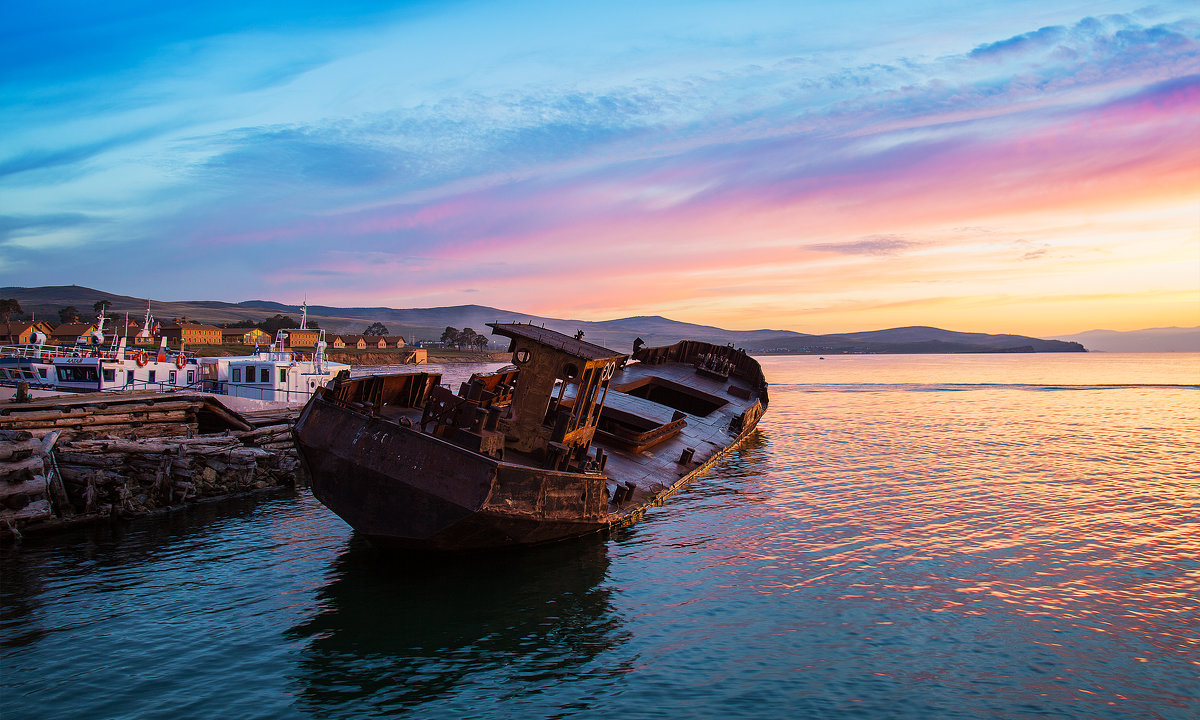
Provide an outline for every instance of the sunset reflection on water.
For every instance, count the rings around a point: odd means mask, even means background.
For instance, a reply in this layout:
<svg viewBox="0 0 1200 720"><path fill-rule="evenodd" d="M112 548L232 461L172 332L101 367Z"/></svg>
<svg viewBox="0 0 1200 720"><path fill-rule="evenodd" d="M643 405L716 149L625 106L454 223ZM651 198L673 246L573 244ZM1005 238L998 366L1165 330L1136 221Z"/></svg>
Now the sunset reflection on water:
<svg viewBox="0 0 1200 720"><path fill-rule="evenodd" d="M1061 357L1028 363L983 358L1004 373L981 373L988 383L923 382L914 364L945 365L948 359L844 358L844 368L879 370L858 384L813 358L766 358L772 402L755 439L623 541L643 563L655 544L652 573L669 566L691 614L723 619L723 632L695 633L690 646L721 642L733 632L752 648L790 642L792 660L806 687L842 688L838 710L918 717L925 711L945 712L943 692L959 698L955 714L1012 717L1039 716L1051 706L1067 717L1136 716L1190 719L1200 708L1200 610L1200 385L1200 362L1171 359L1151 384L1082 384L1112 378L1111 368L1084 365L1078 373ZM632 584L647 597L632 609L649 609L669 594ZM694 665L736 652L725 648L696 654ZM794 676L780 675L778 683L799 683ZM898 711L897 697L912 707Z"/></svg>
<svg viewBox="0 0 1200 720"><path fill-rule="evenodd" d="M2 595L0 713L7 717L438 717L953 718L1039 718L1193 720L1200 715L1200 355L1173 357L943 357L763 358L772 402L757 431L720 463L633 526L570 544L486 557L409 562L377 554L309 494L202 509L66 542L1 551ZM446 368L448 382L461 382L475 367Z"/></svg>

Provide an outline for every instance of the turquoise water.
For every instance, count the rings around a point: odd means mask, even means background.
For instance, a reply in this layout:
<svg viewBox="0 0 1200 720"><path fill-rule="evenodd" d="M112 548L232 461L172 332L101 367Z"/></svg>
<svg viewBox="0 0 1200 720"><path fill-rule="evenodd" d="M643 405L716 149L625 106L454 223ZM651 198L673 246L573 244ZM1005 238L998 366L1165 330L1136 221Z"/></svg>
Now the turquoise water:
<svg viewBox="0 0 1200 720"><path fill-rule="evenodd" d="M771 408L749 443L639 524L614 534L520 552L435 560L378 554L306 493L192 509L171 517L0 550L0 718L692 718L1196 718L1200 713L1200 357L1196 355L1097 355L772 357L762 359L771 387Z"/></svg>

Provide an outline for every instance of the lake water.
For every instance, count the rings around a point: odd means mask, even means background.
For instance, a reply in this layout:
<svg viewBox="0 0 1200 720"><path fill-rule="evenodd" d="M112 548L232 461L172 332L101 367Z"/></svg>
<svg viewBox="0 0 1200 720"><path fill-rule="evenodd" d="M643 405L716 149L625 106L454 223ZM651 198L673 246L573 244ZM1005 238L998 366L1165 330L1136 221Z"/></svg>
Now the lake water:
<svg viewBox="0 0 1200 720"><path fill-rule="evenodd" d="M307 493L226 504L0 551L3 609L0 621L0 714L5 720L79 718L1117 718L1196 719L1200 705L1200 355L1033 355L762 357L771 388L770 409L750 442L642 522L613 534L532 550L435 561L378 554Z"/></svg>

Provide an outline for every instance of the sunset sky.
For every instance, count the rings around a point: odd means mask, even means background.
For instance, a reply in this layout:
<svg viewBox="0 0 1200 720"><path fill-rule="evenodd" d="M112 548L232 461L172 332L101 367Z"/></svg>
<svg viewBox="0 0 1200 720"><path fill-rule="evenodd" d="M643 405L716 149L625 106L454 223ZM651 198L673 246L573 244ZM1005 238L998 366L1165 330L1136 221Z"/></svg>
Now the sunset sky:
<svg viewBox="0 0 1200 720"><path fill-rule="evenodd" d="M903 2L413 2L19 2L0 0L0 285L76 284L156 300L268 300L348 306L424 307L471 304L588 321L647 314L735 329L775 328L817 333L929 324L954 330L1050 336L1088 330L1200 325L1200 3L1004 1L988 5L922 0Z"/></svg>

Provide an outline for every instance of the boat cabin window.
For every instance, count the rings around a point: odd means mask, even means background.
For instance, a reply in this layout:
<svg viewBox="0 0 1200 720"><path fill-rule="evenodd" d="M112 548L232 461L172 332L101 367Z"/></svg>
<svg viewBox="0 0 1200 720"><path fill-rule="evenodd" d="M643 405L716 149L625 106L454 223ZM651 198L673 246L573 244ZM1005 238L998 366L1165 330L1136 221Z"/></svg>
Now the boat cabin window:
<svg viewBox="0 0 1200 720"><path fill-rule="evenodd" d="M270 372L269 368L264 366L260 371L260 382L266 383L270 382Z"/></svg>
<svg viewBox="0 0 1200 720"><path fill-rule="evenodd" d="M57 368L57 372L59 381L72 382L96 382L98 377L95 367L67 366Z"/></svg>
<svg viewBox="0 0 1200 720"><path fill-rule="evenodd" d="M187 370L187 384L190 385L195 382L195 370Z"/></svg>
<svg viewBox="0 0 1200 720"><path fill-rule="evenodd" d="M152 370L148 372L147 382L152 383L156 381L156 371Z"/></svg>
<svg viewBox="0 0 1200 720"><path fill-rule="evenodd" d="M728 403L725 399L658 377L649 377L615 388L621 392L646 399L656 403L700 417L705 417Z"/></svg>
<svg viewBox="0 0 1200 720"><path fill-rule="evenodd" d="M169 384L174 385L176 384L177 376L177 371L169 371L169 375L168 380Z"/></svg>
<svg viewBox="0 0 1200 720"><path fill-rule="evenodd" d="M109 383L115 382L115 369L109 368L104 368L103 371L103 376L104 382Z"/></svg>
<svg viewBox="0 0 1200 720"><path fill-rule="evenodd" d="M231 372L231 381L235 383L241 383L241 368L233 368Z"/></svg>
<svg viewBox="0 0 1200 720"><path fill-rule="evenodd" d="M133 370L126 371L126 384L133 384L135 380L135 375Z"/></svg>
<svg viewBox="0 0 1200 720"><path fill-rule="evenodd" d="M45 368L40 368L39 367L38 372L41 378L46 379L48 375L47 373L47 369Z"/></svg>
<svg viewBox="0 0 1200 720"><path fill-rule="evenodd" d="M287 383L287 368L279 368L279 383Z"/></svg>

